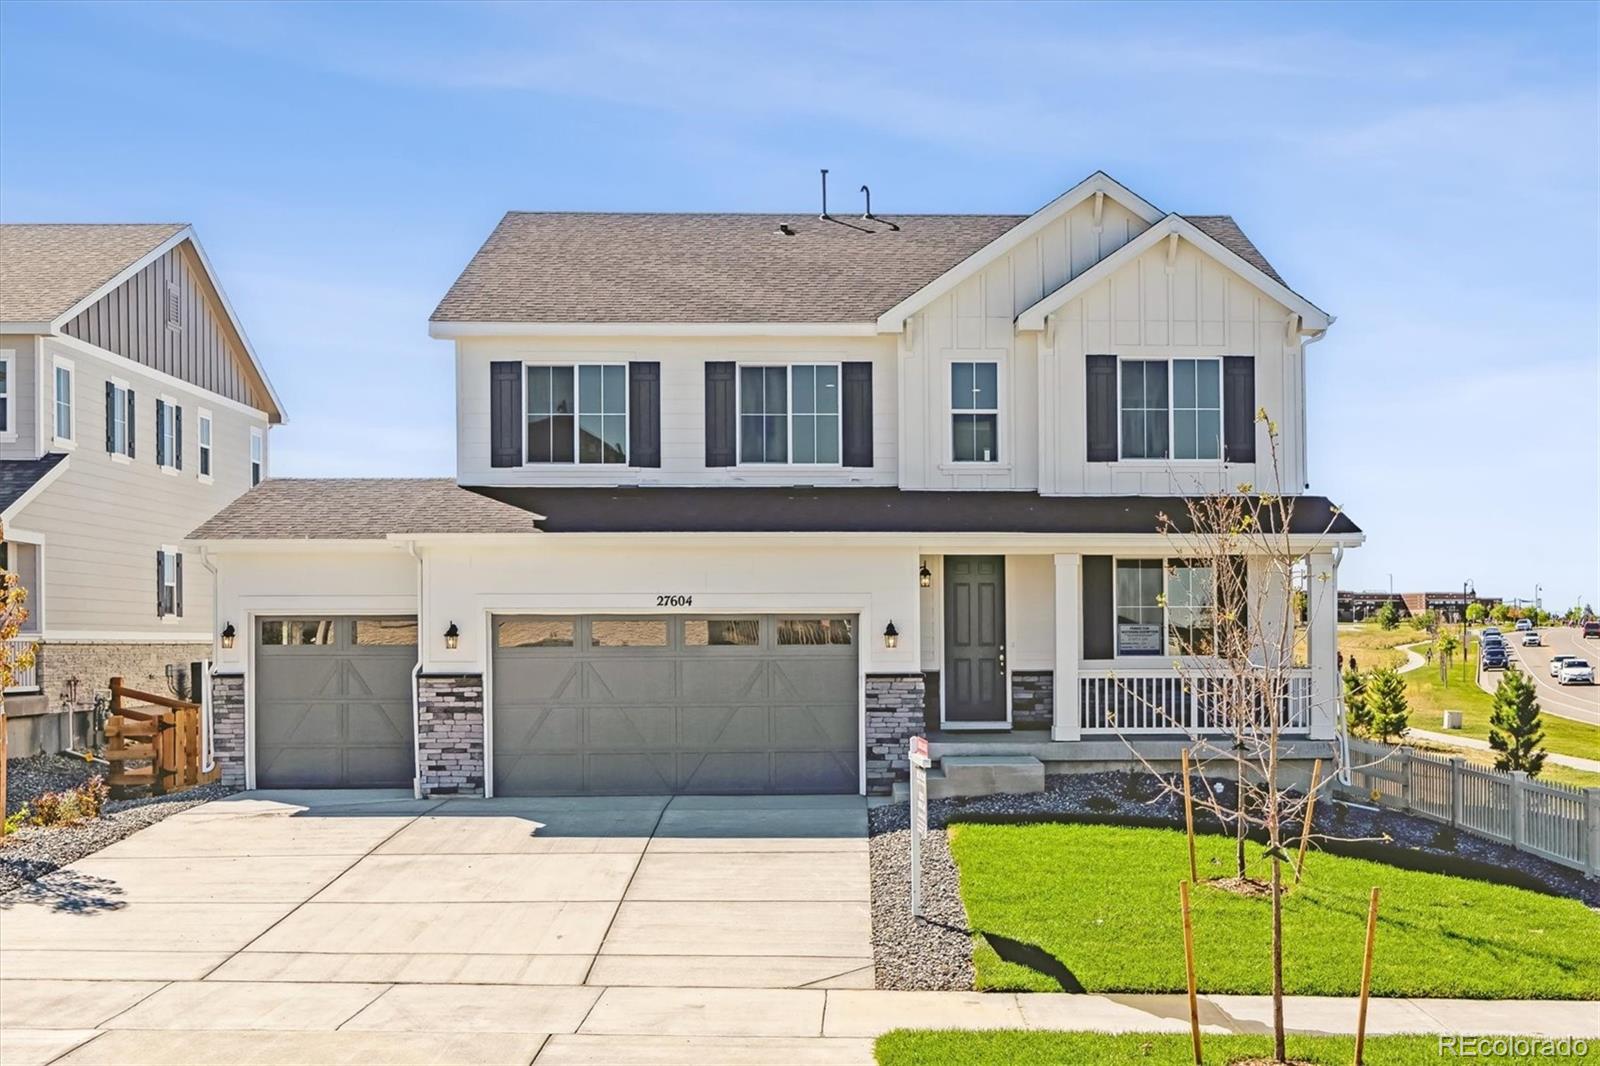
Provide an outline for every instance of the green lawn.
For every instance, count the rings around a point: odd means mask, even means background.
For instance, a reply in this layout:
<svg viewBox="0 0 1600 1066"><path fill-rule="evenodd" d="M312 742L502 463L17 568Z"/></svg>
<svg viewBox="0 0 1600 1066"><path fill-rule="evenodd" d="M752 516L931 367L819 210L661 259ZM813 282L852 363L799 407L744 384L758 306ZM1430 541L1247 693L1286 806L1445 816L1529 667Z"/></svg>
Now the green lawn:
<svg viewBox="0 0 1600 1066"><path fill-rule="evenodd" d="M1463 679L1459 657L1451 672L1448 686L1441 684L1437 664L1431 664L1405 675L1411 725L1437 733L1442 731L1442 710L1449 709L1463 711L1463 735L1487 741L1493 696L1479 687L1475 679L1477 648L1474 644ZM1600 759L1600 726L1589 725L1546 712L1542 715L1546 750L1592 759ZM1600 776L1564 769L1547 763L1544 778L1589 786L1600 785ZM1478 754L1479 760L1487 760L1486 756Z"/></svg>
<svg viewBox="0 0 1600 1066"><path fill-rule="evenodd" d="M874 1048L879 1066L1011 1066L1022 1063L1056 1066L1126 1066L1132 1062L1152 1066L1192 1066L1191 1038L1186 1034L1111 1034L1086 1032L897 1030L879 1037ZM1456 1059L1454 1054L1441 1055L1439 1037L1434 1035L1371 1037L1366 1044L1363 1057L1368 1066L1433 1066ZM1354 1037L1289 1036L1286 1048L1291 1059L1331 1066L1347 1066L1353 1059ZM1204 1063L1220 1066L1245 1059L1271 1056L1270 1036L1203 1036ZM1558 1060L1549 1055L1499 1055L1491 1060L1504 1066L1533 1066Z"/></svg>
<svg viewBox="0 0 1600 1066"><path fill-rule="evenodd" d="M951 829L951 845L971 926L979 932L974 953L979 989L1110 992L1181 992L1185 987L1178 886L1188 869L1184 834L1176 830L1043 823L1027 825L955 824ZM1357 994L1368 892L1374 884L1383 889L1372 991L1377 996L1600 999L1600 917L1580 902L1498 885L1313 852L1303 884L1285 899L1286 987L1289 994L1350 995ZM1198 980L1201 992L1255 994L1269 992L1269 905L1203 885L1193 893ZM1231 839L1202 835L1198 840L1202 877L1225 875L1231 868ZM1259 846L1251 845L1252 876L1268 877Z"/></svg>
<svg viewBox="0 0 1600 1066"><path fill-rule="evenodd" d="M1426 631L1408 622L1400 624L1393 630L1384 630L1375 622L1369 621L1353 625L1343 624L1338 627L1338 646L1348 662L1353 653L1362 671L1388 666L1397 668L1405 663L1408 657L1399 645L1428 640L1430 636Z"/></svg>

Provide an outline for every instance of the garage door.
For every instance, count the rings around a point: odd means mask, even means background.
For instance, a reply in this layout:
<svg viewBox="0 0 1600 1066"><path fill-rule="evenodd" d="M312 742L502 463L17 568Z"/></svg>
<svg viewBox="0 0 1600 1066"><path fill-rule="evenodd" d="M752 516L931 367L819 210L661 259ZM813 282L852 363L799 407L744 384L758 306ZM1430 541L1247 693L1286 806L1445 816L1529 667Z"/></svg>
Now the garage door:
<svg viewBox="0 0 1600 1066"><path fill-rule="evenodd" d="M497 617L492 680L493 780L496 795L602 793L821 793L858 791L857 619L839 616L657 617L572 616Z"/></svg>
<svg viewBox="0 0 1600 1066"><path fill-rule="evenodd" d="M256 656L257 683L255 717L256 786L262 788L408 788L412 785L414 752L410 687L417 656L417 628L413 618L312 617L260 620Z"/></svg>

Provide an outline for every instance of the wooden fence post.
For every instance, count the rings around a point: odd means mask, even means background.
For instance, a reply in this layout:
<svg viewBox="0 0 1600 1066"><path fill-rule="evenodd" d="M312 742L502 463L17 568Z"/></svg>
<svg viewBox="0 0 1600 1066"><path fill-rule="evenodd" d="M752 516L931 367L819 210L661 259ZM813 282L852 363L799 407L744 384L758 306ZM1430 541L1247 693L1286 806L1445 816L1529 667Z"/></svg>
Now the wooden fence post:
<svg viewBox="0 0 1600 1066"><path fill-rule="evenodd" d="M1589 877L1600 877L1600 787L1586 788L1584 794L1585 801L1584 808L1585 813L1584 826L1586 837L1586 871Z"/></svg>

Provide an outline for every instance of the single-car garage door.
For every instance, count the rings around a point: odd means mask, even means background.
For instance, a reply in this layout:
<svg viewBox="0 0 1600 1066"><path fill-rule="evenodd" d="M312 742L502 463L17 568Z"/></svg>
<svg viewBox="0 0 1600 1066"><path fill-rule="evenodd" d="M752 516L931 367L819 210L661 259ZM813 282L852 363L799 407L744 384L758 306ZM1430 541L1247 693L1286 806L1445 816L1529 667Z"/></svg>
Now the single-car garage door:
<svg viewBox="0 0 1600 1066"><path fill-rule="evenodd" d="M655 793L850 793L858 789L858 689L856 617L808 615L691 617L659 616L507 616L496 618L492 686L493 779L495 795Z"/></svg>
<svg viewBox="0 0 1600 1066"><path fill-rule="evenodd" d="M301 617L260 620L256 656L255 742L256 788L395 788L412 786L414 758L410 685L417 658L417 628L414 618Z"/></svg>

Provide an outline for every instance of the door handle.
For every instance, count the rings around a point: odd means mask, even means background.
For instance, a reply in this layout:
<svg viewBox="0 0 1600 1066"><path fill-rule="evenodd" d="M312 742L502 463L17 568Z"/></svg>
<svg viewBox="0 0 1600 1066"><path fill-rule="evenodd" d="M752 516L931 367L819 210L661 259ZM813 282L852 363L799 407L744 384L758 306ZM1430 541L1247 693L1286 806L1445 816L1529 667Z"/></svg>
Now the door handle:
<svg viewBox="0 0 1600 1066"><path fill-rule="evenodd" d="M1003 673L1005 669L1005 650L1004 645L999 645L998 665L998 669Z"/></svg>

